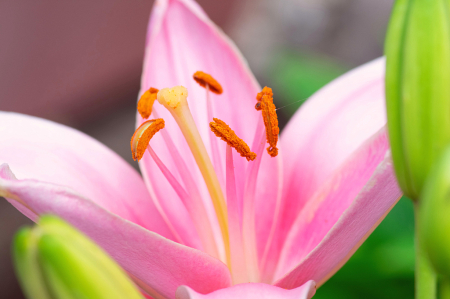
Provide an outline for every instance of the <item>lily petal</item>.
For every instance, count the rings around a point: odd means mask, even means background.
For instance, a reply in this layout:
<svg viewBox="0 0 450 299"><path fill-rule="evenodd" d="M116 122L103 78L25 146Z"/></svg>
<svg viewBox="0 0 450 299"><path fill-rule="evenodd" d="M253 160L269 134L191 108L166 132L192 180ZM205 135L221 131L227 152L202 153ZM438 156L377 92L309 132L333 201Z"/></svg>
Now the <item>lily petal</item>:
<svg viewBox="0 0 450 299"><path fill-rule="evenodd" d="M198 293L186 286L179 287L176 294L176 299L227 299L231 298L238 299L310 299L315 294L316 288L315 282L311 280L307 282L300 287L291 290L287 290L266 284L260 283L249 283L241 284L225 289L220 290L204 295Z"/></svg>
<svg viewBox="0 0 450 299"><path fill-rule="evenodd" d="M302 208L349 156L367 140L382 128L386 123L384 93L384 57L363 65L335 80L314 94L297 112L284 130L281 137L281 144L283 148L283 162L285 178L283 201L283 205L276 236L269 254L269 261L264 271L268 273L273 273L282 245L285 241L286 235Z"/></svg>
<svg viewBox="0 0 450 299"><path fill-rule="evenodd" d="M261 113L254 109L256 95L260 88L242 56L229 38L222 33L193 0L161 0L155 2L148 30L146 50L141 86L141 94L151 87L161 88L182 85L188 89L189 106L210 156L212 157L209 126L211 120L207 118L206 90L193 80L192 75L199 70L211 74L223 87L222 95L210 94L214 116L227 122L237 135L251 145L256 131L262 127ZM152 140L152 147L171 172L182 182L184 175L170 154L165 139L170 138L185 160L187 167L197 183L218 237L220 235L210 198L198 168L179 129L168 112L156 103L154 109L155 115L165 119L167 136L158 133ZM171 221L182 224L178 215L185 212L179 199L159 173L150 156L146 154L139 165L149 187L158 194L167 194L167 199L161 203ZM246 170L249 162L233 153L236 176L236 186L238 198L243 198ZM276 163L263 163L261 172L272 174L262 180L258 179L258 184L264 186L279 184L276 177L278 158ZM219 160L223 164L216 169L225 169L225 143L219 141ZM273 196L266 196L261 188L255 200L276 201ZM224 182L225 173L218 173L219 180ZM137 126L144 120L137 114ZM262 225L268 225L265 221Z"/></svg>
<svg viewBox="0 0 450 299"><path fill-rule="evenodd" d="M371 136L382 128L386 123L384 93L384 57L376 60L357 68L333 81L310 98L296 113L283 132L281 140L284 147L285 169L286 177L291 179L287 181L287 196L298 199L289 201L295 204L288 207L284 214L286 225L290 226L295 216L308 199L322 184L347 158L354 151Z"/></svg>
<svg viewBox="0 0 450 299"><path fill-rule="evenodd" d="M33 180L14 180L0 179L0 195L23 203L37 214L54 214L64 219L84 233L102 247L132 276L139 286L155 298L174 298L177 287L181 285L187 285L201 293L208 293L231 285L231 278L227 267L216 259L198 250L171 241L109 212L87 199L65 187Z"/></svg>
<svg viewBox="0 0 450 299"><path fill-rule="evenodd" d="M21 114L5 112L0 112L0 164L7 163L13 168L19 179L35 179L69 187L75 190L105 209L123 218L138 224L163 236L173 239L173 234L156 209L142 179L134 169L120 157L102 144L88 136L71 128L49 121Z"/></svg>
<svg viewBox="0 0 450 299"><path fill-rule="evenodd" d="M339 269L343 264L356 250L381 221L396 203L402 194L396 182L389 150L385 156L388 143L385 131L383 130L347 161L343 166L308 203L295 222L293 228L289 234L281 256L276 278L283 277L275 285L286 288L294 288L308 280L313 279L321 284ZM297 264L289 274L285 273ZM295 246L302 250L294 250Z"/></svg>

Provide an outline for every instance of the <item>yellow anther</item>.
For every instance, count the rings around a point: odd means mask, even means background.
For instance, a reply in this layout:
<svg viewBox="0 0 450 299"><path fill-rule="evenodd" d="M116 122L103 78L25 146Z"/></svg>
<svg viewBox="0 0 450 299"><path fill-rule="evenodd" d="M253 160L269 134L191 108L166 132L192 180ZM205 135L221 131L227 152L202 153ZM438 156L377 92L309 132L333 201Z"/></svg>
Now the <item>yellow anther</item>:
<svg viewBox="0 0 450 299"><path fill-rule="evenodd" d="M177 87L169 88L165 88L160 90L157 95L157 99L159 103L165 107L170 110L175 109L181 105L182 104L186 104L187 106L187 100L188 92L186 88L182 86L175 86Z"/></svg>
<svg viewBox="0 0 450 299"><path fill-rule="evenodd" d="M145 119L149 118L152 112L152 108L155 100L156 100L158 91L160 91L157 89L152 87L144 93L139 100L137 108L141 116Z"/></svg>
<svg viewBox="0 0 450 299"><path fill-rule="evenodd" d="M236 150L241 156L246 158L248 161L252 161L256 159L256 154L252 152L247 144L235 134L235 132L223 121L217 118L213 118L214 122L211 122L210 125L211 131L218 137L225 141L230 146L236 149Z"/></svg>
<svg viewBox="0 0 450 299"><path fill-rule="evenodd" d="M262 110L262 114L266 131L267 142L271 145L267 148L267 151L272 158L278 155L278 148L276 147L279 133L278 120L276 112L276 108L273 102L273 94L272 89L268 87L264 87L263 91L257 94L257 98L258 102L255 108L258 110Z"/></svg>
<svg viewBox="0 0 450 299"><path fill-rule="evenodd" d="M131 139L131 149L133 160L140 160L143 156L146 150L151 138L160 130L164 128L165 124L164 120L160 118L160 119L149 120L140 125L136 130Z"/></svg>
<svg viewBox="0 0 450 299"><path fill-rule="evenodd" d="M205 88L208 86L211 91L217 94L222 94L223 90L221 85L210 75L201 71L197 71L193 76L194 80L200 85Z"/></svg>

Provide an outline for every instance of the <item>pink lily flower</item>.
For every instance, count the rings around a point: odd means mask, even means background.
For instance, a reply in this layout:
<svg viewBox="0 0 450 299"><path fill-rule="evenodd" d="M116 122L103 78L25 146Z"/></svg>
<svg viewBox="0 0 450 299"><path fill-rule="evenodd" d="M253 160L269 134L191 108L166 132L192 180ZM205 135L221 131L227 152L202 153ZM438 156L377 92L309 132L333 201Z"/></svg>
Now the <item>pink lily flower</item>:
<svg viewBox="0 0 450 299"><path fill-rule="evenodd" d="M155 3L148 30L141 94L151 87L161 88L183 85L188 89L188 104L194 120L190 125L198 129L200 138L194 142L196 147L205 144L206 153L191 152L191 145L169 111L158 103L154 104L152 118L164 118L166 126L154 136L140 163L143 178L118 156L100 143L76 130L38 118L0 111L0 165L0 183L0 194L25 215L35 221L40 214L56 214L82 231L109 252L147 294L155 298L215 298L272 296L278 298L310 298L315 292L315 281L319 287L344 264L387 214L401 196L392 167L385 127L384 86L384 59L377 59L338 78L310 98L295 115L282 134L277 158L267 155L265 130L260 111L255 110L255 96L261 89L235 46L210 20L193 0L160 0ZM247 161L208 130L212 116L224 120L258 155L254 161ZM210 93L195 82L191 76L199 70L212 74L223 87L222 95ZM212 190L227 200L222 214L218 213ZM197 158L212 166L206 179ZM145 122L138 114L137 127Z"/></svg>

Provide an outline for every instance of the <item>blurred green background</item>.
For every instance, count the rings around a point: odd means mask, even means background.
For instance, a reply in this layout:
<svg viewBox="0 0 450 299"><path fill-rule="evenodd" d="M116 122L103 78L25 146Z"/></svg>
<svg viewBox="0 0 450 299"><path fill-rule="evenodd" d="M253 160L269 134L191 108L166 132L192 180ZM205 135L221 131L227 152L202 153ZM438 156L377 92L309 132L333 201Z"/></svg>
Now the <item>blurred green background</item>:
<svg viewBox="0 0 450 299"><path fill-rule="evenodd" d="M412 202L407 198L403 197L374 232L358 250L354 255L333 277L317 290L314 299L337 298L363 298L367 299L384 298L414 298L414 222Z"/></svg>

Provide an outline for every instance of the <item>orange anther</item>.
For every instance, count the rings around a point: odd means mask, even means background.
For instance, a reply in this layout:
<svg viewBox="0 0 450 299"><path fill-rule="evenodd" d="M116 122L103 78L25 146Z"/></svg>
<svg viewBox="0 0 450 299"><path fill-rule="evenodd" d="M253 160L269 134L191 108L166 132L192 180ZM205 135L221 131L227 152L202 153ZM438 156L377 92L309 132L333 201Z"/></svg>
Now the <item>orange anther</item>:
<svg viewBox="0 0 450 299"><path fill-rule="evenodd" d="M211 122L210 125L211 131L218 137L225 141L230 146L236 149L236 150L241 156L246 158L248 161L252 160L252 161L256 158L256 154L252 152L247 144L235 134L235 133L226 123L221 120L217 118L213 118L214 122Z"/></svg>
<svg viewBox="0 0 450 299"><path fill-rule="evenodd" d="M273 94L272 89L268 87L264 87L264 89L257 95L257 99L258 103L255 105L256 110L262 110L262 114L266 131L267 142L271 145L266 149L270 156L274 157L278 155L278 148L276 147L279 133L278 120L276 112L276 108L273 102Z"/></svg>
<svg viewBox="0 0 450 299"><path fill-rule="evenodd" d="M267 95L271 97L273 97L273 94L272 89L266 86L267 87L264 87L262 91L258 93L256 97L257 103L255 106L255 109L259 111L260 110L262 109L261 106L262 97L265 95Z"/></svg>
<svg viewBox="0 0 450 299"><path fill-rule="evenodd" d="M208 86L211 91L217 94L222 94L223 90L221 85L210 75L201 71L197 71L193 76L194 80L200 85L205 88Z"/></svg>
<svg viewBox="0 0 450 299"><path fill-rule="evenodd" d="M140 125L136 130L131 139L131 149L133 160L138 160L138 161L142 158L149 143L151 138L160 130L165 127L165 123L163 119L155 119L153 120L149 120Z"/></svg>
<svg viewBox="0 0 450 299"><path fill-rule="evenodd" d="M138 111L143 118L146 119L151 115L152 111L153 104L157 97L158 89L152 87L144 93L141 97L138 102L138 106L137 107Z"/></svg>

